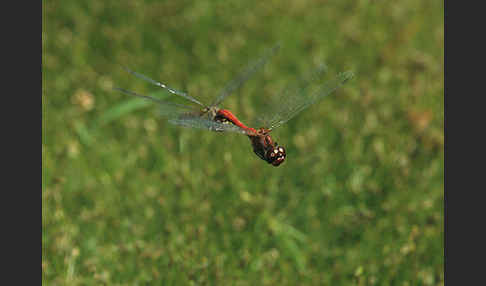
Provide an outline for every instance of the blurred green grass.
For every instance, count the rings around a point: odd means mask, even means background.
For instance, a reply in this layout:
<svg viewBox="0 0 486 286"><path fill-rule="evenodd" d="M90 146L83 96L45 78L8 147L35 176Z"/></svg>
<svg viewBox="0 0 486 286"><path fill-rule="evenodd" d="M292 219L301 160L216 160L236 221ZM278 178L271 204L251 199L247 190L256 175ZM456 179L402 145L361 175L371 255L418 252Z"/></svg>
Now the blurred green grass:
<svg viewBox="0 0 486 286"><path fill-rule="evenodd" d="M43 62L42 279L48 285L132 285L137 283L167 285L443 285L444 115L444 15L443 1L394 1L43 1ZM122 64L195 96L207 102L250 61L278 41L283 47L259 74L223 103L246 121L255 117L268 98L320 63L326 63L334 74L351 69L357 75L339 90L273 132L276 140L287 148L287 161L276 169L255 157L245 136L220 134L173 127L157 116L152 104L111 91L114 85L146 94L168 95L123 71Z"/></svg>

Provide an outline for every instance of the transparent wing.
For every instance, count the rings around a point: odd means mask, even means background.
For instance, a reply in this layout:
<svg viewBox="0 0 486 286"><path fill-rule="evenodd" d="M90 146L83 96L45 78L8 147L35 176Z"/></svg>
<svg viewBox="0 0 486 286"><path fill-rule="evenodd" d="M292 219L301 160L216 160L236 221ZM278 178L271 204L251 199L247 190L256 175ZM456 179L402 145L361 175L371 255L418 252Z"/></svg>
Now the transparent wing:
<svg viewBox="0 0 486 286"><path fill-rule="evenodd" d="M213 107L218 105L229 95L234 91L240 88L248 79L265 65L268 61L280 48L280 44L276 44L274 47L266 51L263 56L262 56L257 60L249 64L245 69L241 71L239 75L227 84L220 92L218 96L215 100L210 106Z"/></svg>
<svg viewBox="0 0 486 286"><path fill-rule="evenodd" d="M114 89L118 91L127 95L143 98L143 99L152 101L158 104L159 110L159 114L168 118L177 117L181 116L185 114L194 112L195 110L193 107L185 105L175 103L150 96L143 95L127 90L121 88L115 87Z"/></svg>
<svg viewBox="0 0 486 286"><path fill-rule="evenodd" d="M138 97L158 103L159 111L159 115L166 117L171 124L188 127L212 131L225 132L234 132L243 134L247 134L245 130L239 127L229 123L222 123L211 120L209 115L202 112L202 111L194 109L193 107L175 103L149 96L143 95L120 88L114 88L114 89L127 95Z"/></svg>
<svg viewBox="0 0 486 286"><path fill-rule="evenodd" d="M321 65L307 78L302 80L294 86L286 88L277 98L279 100L273 104L272 111L260 118L259 123L269 129L277 128L295 116L303 110L313 104L330 94L352 78L355 75L350 71L344 72L332 79L320 84L318 82L327 71L327 67L325 65Z"/></svg>
<svg viewBox="0 0 486 286"><path fill-rule="evenodd" d="M123 67L126 71L142 79L162 88L167 90L171 93L185 98L195 103L204 107L206 106L193 97L188 95L187 93L179 91L169 87L166 85L162 83L156 81L144 75L131 70L126 67Z"/></svg>
<svg viewBox="0 0 486 286"><path fill-rule="evenodd" d="M213 131L222 132L233 132L243 134L247 134L247 131L239 127L229 123L222 123L214 121L201 117L188 115L180 118L171 119L168 121L172 124L181 126Z"/></svg>

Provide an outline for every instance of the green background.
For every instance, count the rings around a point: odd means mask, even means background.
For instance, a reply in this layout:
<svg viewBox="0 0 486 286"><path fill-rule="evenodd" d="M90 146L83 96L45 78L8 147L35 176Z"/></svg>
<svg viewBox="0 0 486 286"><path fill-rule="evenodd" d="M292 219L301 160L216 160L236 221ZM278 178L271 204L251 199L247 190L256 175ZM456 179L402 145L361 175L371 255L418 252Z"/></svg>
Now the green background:
<svg viewBox="0 0 486 286"><path fill-rule="evenodd" d="M59 1L43 1L42 58L43 97L42 192L42 281L50 285L444 285L444 12L443 1ZM244 122L252 122L282 90L323 62L331 68L327 76L351 69L356 76L337 91L271 133L287 150L287 160L277 169L256 157L246 137L175 127L159 116L153 104L112 91L115 86L169 99L171 95L123 71L124 65L190 94L207 103L246 65L278 42L283 46L277 55L241 89L225 100L223 106L235 112Z"/></svg>

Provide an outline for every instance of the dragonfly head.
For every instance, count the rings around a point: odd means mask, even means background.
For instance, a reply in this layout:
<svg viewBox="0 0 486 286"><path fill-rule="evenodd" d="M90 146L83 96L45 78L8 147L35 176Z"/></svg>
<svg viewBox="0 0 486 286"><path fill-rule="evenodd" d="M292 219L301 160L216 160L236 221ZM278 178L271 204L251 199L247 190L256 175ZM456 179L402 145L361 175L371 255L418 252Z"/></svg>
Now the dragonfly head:
<svg viewBox="0 0 486 286"><path fill-rule="evenodd" d="M256 134L249 134L248 136L252 143L254 153L263 160L272 165L276 167L280 165L285 160L286 156L286 152L284 146L279 146L277 142L274 142L269 134L268 135L269 130L265 130L261 128L254 133Z"/></svg>
<svg viewBox="0 0 486 286"><path fill-rule="evenodd" d="M278 166L282 163L283 163L286 157L286 152L284 147L279 145L275 142L274 147L269 150L268 151L266 155L267 162L273 165L274 166Z"/></svg>

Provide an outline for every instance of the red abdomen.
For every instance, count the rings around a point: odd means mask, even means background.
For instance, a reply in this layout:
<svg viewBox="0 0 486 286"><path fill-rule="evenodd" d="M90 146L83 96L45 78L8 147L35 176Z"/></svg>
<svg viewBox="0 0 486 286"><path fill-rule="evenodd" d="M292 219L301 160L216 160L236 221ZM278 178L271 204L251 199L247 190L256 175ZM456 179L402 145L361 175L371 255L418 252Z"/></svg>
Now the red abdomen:
<svg viewBox="0 0 486 286"><path fill-rule="evenodd" d="M239 121L237 117L232 114L229 110L221 109L217 112L216 120L217 119L224 119L245 130L250 131L256 133L256 130L252 128L246 126L240 121Z"/></svg>

